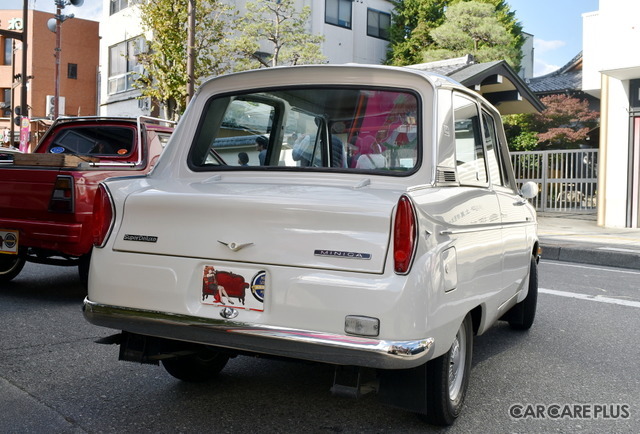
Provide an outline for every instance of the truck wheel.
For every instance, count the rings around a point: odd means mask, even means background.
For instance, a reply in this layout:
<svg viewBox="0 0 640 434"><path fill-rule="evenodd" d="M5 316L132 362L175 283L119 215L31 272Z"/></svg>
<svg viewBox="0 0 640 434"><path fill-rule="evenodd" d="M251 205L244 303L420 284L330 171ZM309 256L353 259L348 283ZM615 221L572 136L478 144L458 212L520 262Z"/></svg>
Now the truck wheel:
<svg viewBox="0 0 640 434"><path fill-rule="evenodd" d="M532 255L530 267L528 293L525 299L511 308L508 317L509 326L513 329L518 330L528 330L532 325L534 321L536 312L538 291L538 282L537 263L536 259Z"/></svg>
<svg viewBox="0 0 640 434"><path fill-rule="evenodd" d="M79 257L78 262L78 269L79 277L82 283L86 286L88 282L89 269L91 257L91 253L89 253Z"/></svg>
<svg viewBox="0 0 640 434"><path fill-rule="evenodd" d="M471 317L467 315L461 325L451 347L447 353L427 363L427 413L425 418L428 423L436 425L451 425L460 413L468 387L471 364L473 341L473 331Z"/></svg>
<svg viewBox="0 0 640 434"><path fill-rule="evenodd" d="M205 382L215 378L228 362L230 356L216 351L207 350L199 353L186 356L170 358L162 360L162 364L166 371L174 377L183 381L190 382Z"/></svg>
<svg viewBox="0 0 640 434"><path fill-rule="evenodd" d="M0 282L7 282L13 279L20 273L24 266L26 261L24 256L20 255L10 255L2 254L0 257Z"/></svg>

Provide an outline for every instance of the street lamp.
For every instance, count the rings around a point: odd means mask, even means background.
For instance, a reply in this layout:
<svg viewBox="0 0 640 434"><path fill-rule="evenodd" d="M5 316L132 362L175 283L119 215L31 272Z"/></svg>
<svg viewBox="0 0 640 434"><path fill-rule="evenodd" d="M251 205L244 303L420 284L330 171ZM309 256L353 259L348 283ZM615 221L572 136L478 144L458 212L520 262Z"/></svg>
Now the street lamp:
<svg viewBox="0 0 640 434"><path fill-rule="evenodd" d="M52 18L48 20L47 25L48 29L56 34L56 44L54 56L55 58L55 64L54 85L55 87L54 100L53 119L55 120L59 115L60 83L60 68L61 46L61 24L68 19L73 18L75 14L63 15L61 10L70 5L77 7L82 6L84 0L54 0L56 7L56 15Z"/></svg>

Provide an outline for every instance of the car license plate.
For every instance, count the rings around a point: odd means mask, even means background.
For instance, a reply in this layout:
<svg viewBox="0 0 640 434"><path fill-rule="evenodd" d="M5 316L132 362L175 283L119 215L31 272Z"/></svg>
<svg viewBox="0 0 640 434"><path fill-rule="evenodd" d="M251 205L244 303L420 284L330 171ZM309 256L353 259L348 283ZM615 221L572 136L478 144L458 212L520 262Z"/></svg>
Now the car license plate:
<svg viewBox="0 0 640 434"><path fill-rule="evenodd" d="M266 272L262 270L230 269L225 267L220 267L213 265L205 265L203 269L202 303L210 305L232 307L238 309L258 311L263 311L266 283Z"/></svg>
<svg viewBox="0 0 640 434"><path fill-rule="evenodd" d="M18 254L18 238L19 232L16 230L8 230L0 229L0 253L9 254Z"/></svg>

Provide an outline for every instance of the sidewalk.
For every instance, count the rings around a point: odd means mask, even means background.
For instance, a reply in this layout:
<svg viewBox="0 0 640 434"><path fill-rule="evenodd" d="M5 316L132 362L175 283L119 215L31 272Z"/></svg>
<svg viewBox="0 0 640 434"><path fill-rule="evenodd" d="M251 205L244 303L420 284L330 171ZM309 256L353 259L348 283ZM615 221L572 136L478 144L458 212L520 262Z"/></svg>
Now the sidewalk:
<svg viewBox="0 0 640 434"><path fill-rule="evenodd" d="M595 265L640 269L640 229L610 228L599 227L596 223L596 216L591 215L556 213L538 213L538 233L543 250L542 257L544 259L574 262Z"/></svg>

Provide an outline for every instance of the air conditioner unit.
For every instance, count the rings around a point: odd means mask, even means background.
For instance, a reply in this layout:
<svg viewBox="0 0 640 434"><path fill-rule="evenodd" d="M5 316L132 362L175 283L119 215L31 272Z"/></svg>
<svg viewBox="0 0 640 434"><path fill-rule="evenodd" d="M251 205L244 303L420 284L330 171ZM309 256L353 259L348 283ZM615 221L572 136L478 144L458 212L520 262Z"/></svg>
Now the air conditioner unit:
<svg viewBox="0 0 640 434"><path fill-rule="evenodd" d="M47 95L46 98L46 117L53 117L54 113L55 105L55 96ZM59 99L59 104L58 115L61 116L65 114L65 97L60 96Z"/></svg>

